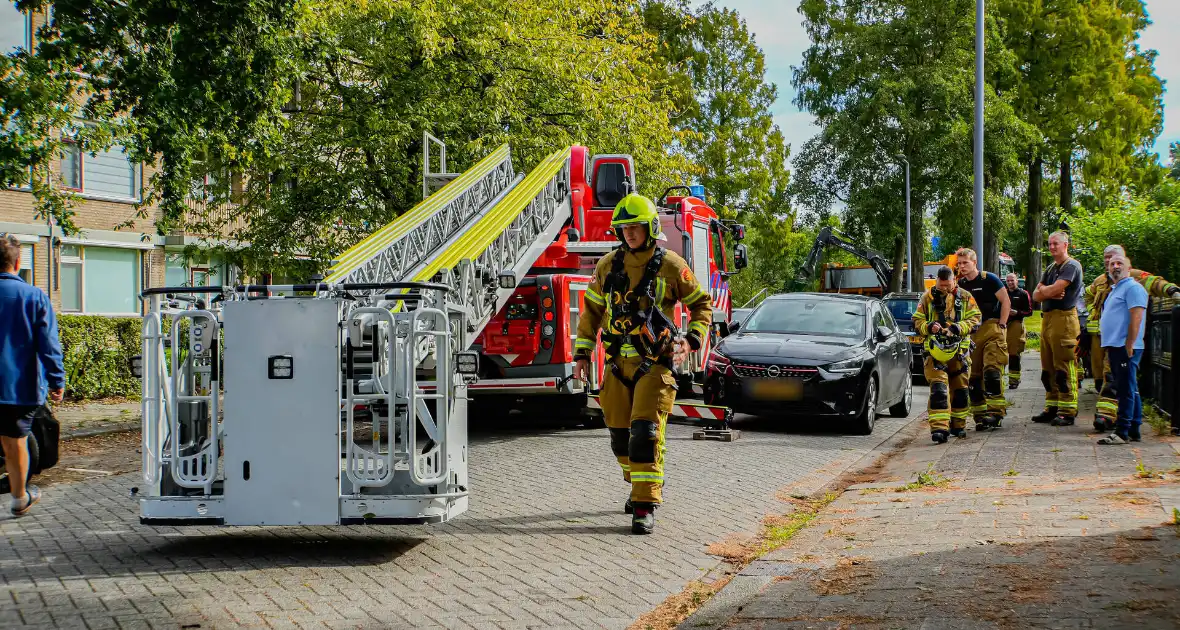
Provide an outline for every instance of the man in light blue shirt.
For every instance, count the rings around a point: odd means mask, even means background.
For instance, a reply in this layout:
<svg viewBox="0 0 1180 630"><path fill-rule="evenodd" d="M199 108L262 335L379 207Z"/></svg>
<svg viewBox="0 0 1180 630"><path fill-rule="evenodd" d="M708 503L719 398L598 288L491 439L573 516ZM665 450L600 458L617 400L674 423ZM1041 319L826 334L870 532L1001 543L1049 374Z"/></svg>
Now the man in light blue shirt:
<svg viewBox="0 0 1180 630"><path fill-rule="evenodd" d="M1148 294L1142 285L1129 277L1131 263L1124 255L1116 254L1107 263L1107 270L1113 282L1112 287L1103 307L1103 314L1100 324L1100 336L1103 348L1107 352L1116 386L1118 401L1117 421L1114 433L1099 440L1098 444L1124 444L1128 441L1140 441L1140 427L1143 419L1142 404L1137 385L1137 370L1144 349L1145 316L1148 299Z"/></svg>

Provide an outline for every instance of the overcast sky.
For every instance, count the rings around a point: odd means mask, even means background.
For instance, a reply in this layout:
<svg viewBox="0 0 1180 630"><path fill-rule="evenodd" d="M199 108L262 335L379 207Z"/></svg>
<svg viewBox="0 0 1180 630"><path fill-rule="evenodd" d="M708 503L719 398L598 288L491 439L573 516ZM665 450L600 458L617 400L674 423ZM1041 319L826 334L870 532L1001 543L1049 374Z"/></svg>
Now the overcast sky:
<svg viewBox="0 0 1180 630"><path fill-rule="evenodd" d="M800 64L803 52L810 44L801 24L801 17L797 10L799 0L718 0L719 5L735 9L743 16L767 58L768 80L777 85L779 97L774 110L776 120L792 147L792 157L797 154L803 143L817 132L810 115L797 109L793 103L794 91L791 86L792 66ZM1152 24L1140 39L1141 48L1157 50L1156 72L1165 82L1165 108L1164 129L1154 149L1167 161L1167 147L1171 142L1180 141L1180 0L1147 0L1146 4Z"/></svg>

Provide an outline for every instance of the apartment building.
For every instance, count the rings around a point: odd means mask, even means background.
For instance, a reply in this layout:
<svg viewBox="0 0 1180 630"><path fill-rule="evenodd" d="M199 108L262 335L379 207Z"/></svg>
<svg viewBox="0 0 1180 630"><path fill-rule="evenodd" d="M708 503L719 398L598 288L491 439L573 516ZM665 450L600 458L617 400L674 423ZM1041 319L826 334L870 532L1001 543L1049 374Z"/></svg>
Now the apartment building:
<svg viewBox="0 0 1180 630"><path fill-rule="evenodd" d="M156 235L156 210L149 211L146 218L136 218L132 227L118 227L135 217L137 203L143 198L144 184L152 175L152 167L131 161L120 146L92 155L73 149L51 165L63 187L76 194L74 222L82 232L68 237L50 221L36 218L36 202L28 186L0 189L0 231L15 235L22 243L21 275L30 283L46 291L59 313L113 316L135 316L144 313L145 305L139 295L144 288L159 286L200 286L235 282L235 270L215 260L201 263L184 260L184 246L200 242L195 236L176 232L166 236ZM45 22L46 15L23 15L10 0L0 0L0 54L32 45L37 27ZM196 181L194 188L199 192L203 184Z"/></svg>

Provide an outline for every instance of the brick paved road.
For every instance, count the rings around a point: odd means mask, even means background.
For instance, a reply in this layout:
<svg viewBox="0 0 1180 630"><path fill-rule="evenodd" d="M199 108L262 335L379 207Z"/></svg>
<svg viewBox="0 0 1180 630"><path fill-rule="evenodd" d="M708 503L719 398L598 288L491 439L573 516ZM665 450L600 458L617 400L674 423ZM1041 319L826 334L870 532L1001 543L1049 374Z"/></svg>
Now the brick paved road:
<svg viewBox="0 0 1180 630"><path fill-rule="evenodd" d="M141 526L128 489L137 483L135 474L51 487L34 514L19 520L0 520L0 627L91 628L329 627L368 628L621 628L715 566L717 561L703 552L706 545L734 532L755 531L763 514L782 511L774 492L794 483L803 489L827 482L905 424L905 419L882 418L874 435L862 437L778 427L767 421L741 421L742 437L734 443L693 442L689 426L669 426L668 485L655 536L633 537L621 506L627 492L610 453L605 429L541 432L485 432L472 438L472 509L460 519L444 525L413 527L385 526L215 529ZM925 408L925 388L915 388L915 413Z"/></svg>

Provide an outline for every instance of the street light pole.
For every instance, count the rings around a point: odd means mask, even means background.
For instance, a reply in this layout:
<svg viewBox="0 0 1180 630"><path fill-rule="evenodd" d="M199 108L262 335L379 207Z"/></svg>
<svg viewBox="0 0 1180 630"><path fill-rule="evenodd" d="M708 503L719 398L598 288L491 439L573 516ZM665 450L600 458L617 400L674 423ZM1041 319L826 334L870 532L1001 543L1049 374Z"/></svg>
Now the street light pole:
<svg viewBox="0 0 1180 630"><path fill-rule="evenodd" d="M905 157L900 155L897 157L905 163L905 194L906 212L905 216L906 228L906 261L907 271L905 275L905 290L912 293L912 277L914 270L912 259L911 229L910 184L910 164Z"/></svg>
<svg viewBox="0 0 1180 630"><path fill-rule="evenodd" d="M976 0L976 68L974 156L974 248L978 257L982 260L984 256L983 249L983 168L984 122L984 40L985 0Z"/></svg>

